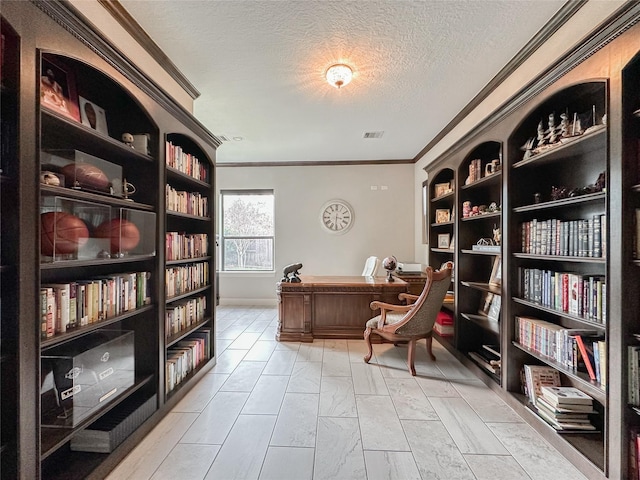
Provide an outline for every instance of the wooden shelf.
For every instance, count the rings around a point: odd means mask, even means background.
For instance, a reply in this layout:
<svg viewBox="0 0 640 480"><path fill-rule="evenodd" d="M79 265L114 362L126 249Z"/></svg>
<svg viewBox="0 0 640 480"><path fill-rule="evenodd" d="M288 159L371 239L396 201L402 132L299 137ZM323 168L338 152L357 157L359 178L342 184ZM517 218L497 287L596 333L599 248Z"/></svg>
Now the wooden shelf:
<svg viewBox="0 0 640 480"><path fill-rule="evenodd" d="M483 187L487 186L491 184L499 184L502 177L502 170L488 176L483 177L480 179L470 184L465 185L461 186L463 190L481 186Z"/></svg>
<svg viewBox="0 0 640 480"><path fill-rule="evenodd" d="M75 339L85 335L90 332L135 316L151 311L155 308L153 305L147 305L124 313L120 315L84 326L81 326L68 332L56 335L53 337L41 340L40 345L43 350Z"/></svg>
<svg viewBox="0 0 640 480"><path fill-rule="evenodd" d="M517 213L541 210L547 209L560 208L571 205L593 202L600 202L604 203L606 199L606 192L596 192L592 193L573 197L527 205L513 208L512 210Z"/></svg>
<svg viewBox="0 0 640 480"><path fill-rule="evenodd" d="M211 322L211 318L208 317L188 327L188 328L168 337L166 341L166 348L168 348L197 330Z"/></svg>
<svg viewBox="0 0 640 480"><path fill-rule="evenodd" d="M167 217L177 217L187 219L200 221L204 222L208 222L211 221L211 217L206 217L195 215L179 212L168 210L166 211Z"/></svg>
<svg viewBox="0 0 640 480"><path fill-rule="evenodd" d="M595 150L606 148L606 137L607 127L602 127L582 135L572 140L557 145L541 153L534 155L528 159L519 161L513 164L514 169L530 166L537 166L571 156L576 156L591 152Z"/></svg>
<svg viewBox="0 0 640 480"><path fill-rule="evenodd" d="M456 251L452 249L436 248L431 248L430 250L433 252L441 253L454 254L455 252Z"/></svg>
<svg viewBox="0 0 640 480"><path fill-rule="evenodd" d="M462 249L461 252L465 254L474 255L496 256L501 256L501 252L499 251L495 252L489 251L482 251L467 249Z"/></svg>
<svg viewBox="0 0 640 480"><path fill-rule="evenodd" d="M202 257L198 257L186 259L174 260L169 260L164 263L168 266L184 264L202 262L211 260L213 258L210 256L206 256Z"/></svg>
<svg viewBox="0 0 640 480"><path fill-rule="evenodd" d="M466 313L461 313L461 316L486 330L498 335L500 334L500 322L495 320L489 319L486 315Z"/></svg>
<svg viewBox="0 0 640 480"><path fill-rule="evenodd" d="M606 407L607 403L607 397L606 393L601 387L599 383L590 380L587 373L575 372L567 368L561 364L538 353L514 341L512 342L515 347L544 363L552 367L567 376L571 381L572 385L588 394L602 405Z"/></svg>
<svg viewBox="0 0 640 480"><path fill-rule="evenodd" d="M139 203L114 196L69 188L41 184L40 188L42 195L58 196L80 200L95 202L126 208L145 211L152 211L156 210L153 206Z"/></svg>
<svg viewBox="0 0 640 480"><path fill-rule="evenodd" d="M606 324L599 323L593 320L570 314L566 312L554 309L529 301L517 297L513 297L512 300L519 304L527 306L543 312L549 313L581 323L590 327L602 330L606 330Z"/></svg>
<svg viewBox="0 0 640 480"><path fill-rule="evenodd" d="M451 226L455 225L453 221L448 221L450 222L435 223L431 223L432 228L433 227L438 227Z"/></svg>
<svg viewBox="0 0 640 480"><path fill-rule="evenodd" d="M176 301L205 291L211 288L211 287L212 286L209 285L196 289L190 291L176 296L171 297L166 299L166 303L168 304Z"/></svg>
<svg viewBox="0 0 640 480"><path fill-rule="evenodd" d="M465 286L478 290L492 293L495 295L501 295L501 288L497 286L491 285L487 283L477 282L461 281L460 283Z"/></svg>
<svg viewBox="0 0 640 480"><path fill-rule="evenodd" d="M495 211L497 212L483 213L485 214L476 215L468 217L463 217L462 220L464 222L472 221L481 220L489 218L493 218L500 217L501 215L501 211Z"/></svg>
<svg viewBox="0 0 640 480"><path fill-rule="evenodd" d="M513 253L513 256L517 258L528 259L543 261L571 262L582 263L587 263L606 264L607 259L603 257L582 257L574 256L552 255L527 254L523 253Z"/></svg>
<svg viewBox="0 0 640 480"><path fill-rule="evenodd" d="M41 460L45 460L50 455L59 449L77 433L85 428L107 413L133 394L153 380L154 376L150 375L145 377L137 378L135 384L131 387L123 392L115 399L93 414L89 416L82 421L74 428L63 428L41 427Z"/></svg>
<svg viewBox="0 0 640 480"><path fill-rule="evenodd" d="M195 178L191 176L169 166L165 165L166 167L167 177L172 179L177 180L191 184L194 186L199 187L205 189L210 189L210 184L204 181Z"/></svg>
<svg viewBox="0 0 640 480"><path fill-rule="evenodd" d="M130 263L144 262L155 258L155 254L150 254L146 255L133 255L120 258L100 259L100 258L88 260L63 260L54 262L40 263L40 269L45 270L72 269L83 267L89 267L101 265L110 265Z"/></svg>
<svg viewBox="0 0 640 480"><path fill-rule="evenodd" d="M433 202L438 202L445 199L453 197L455 193L455 191L452 191L447 193L431 199L430 201Z"/></svg>

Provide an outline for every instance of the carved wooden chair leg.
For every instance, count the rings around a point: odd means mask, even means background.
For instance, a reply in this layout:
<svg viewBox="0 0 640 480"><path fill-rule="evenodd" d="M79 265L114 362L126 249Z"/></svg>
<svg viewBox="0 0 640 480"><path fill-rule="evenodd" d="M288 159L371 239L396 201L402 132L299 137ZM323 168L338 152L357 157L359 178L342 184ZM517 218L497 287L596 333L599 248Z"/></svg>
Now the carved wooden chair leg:
<svg viewBox="0 0 640 480"><path fill-rule="evenodd" d="M409 367L410 372L412 376L415 376L416 374L414 363L415 351L416 340L412 338L409 342L408 349L408 357L407 359Z"/></svg>
<svg viewBox="0 0 640 480"><path fill-rule="evenodd" d="M364 357L364 361L368 364L372 356L372 346L370 337L371 333L371 328L366 328L364 334L364 339L368 347L368 352L366 356Z"/></svg>
<svg viewBox="0 0 640 480"><path fill-rule="evenodd" d="M426 345L427 351L432 361L436 361L436 358L432 350L432 338L434 338L430 335L426 337Z"/></svg>

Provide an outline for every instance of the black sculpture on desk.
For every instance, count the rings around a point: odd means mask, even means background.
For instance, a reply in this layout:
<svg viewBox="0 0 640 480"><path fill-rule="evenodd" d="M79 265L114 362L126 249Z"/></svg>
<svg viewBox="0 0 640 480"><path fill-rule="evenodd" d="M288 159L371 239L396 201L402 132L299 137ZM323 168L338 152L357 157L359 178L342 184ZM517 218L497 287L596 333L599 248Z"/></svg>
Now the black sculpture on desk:
<svg viewBox="0 0 640 480"><path fill-rule="evenodd" d="M283 272L283 277L280 282L295 283L300 283L301 281L298 275L298 270L302 268L302 263L292 264L284 267Z"/></svg>

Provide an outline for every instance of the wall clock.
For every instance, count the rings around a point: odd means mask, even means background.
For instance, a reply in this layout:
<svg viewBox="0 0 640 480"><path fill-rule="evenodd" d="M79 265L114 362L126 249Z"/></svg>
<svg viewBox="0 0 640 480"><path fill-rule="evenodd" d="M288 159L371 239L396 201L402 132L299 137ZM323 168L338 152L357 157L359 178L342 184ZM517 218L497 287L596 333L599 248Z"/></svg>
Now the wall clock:
<svg viewBox="0 0 640 480"><path fill-rule="evenodd" d="M320 221L325 230L334 234L344 234L352 227L354 220L354 212L352 207L346 202L342 200L335 199L328 202L323 206L320 215Z"/></svg>

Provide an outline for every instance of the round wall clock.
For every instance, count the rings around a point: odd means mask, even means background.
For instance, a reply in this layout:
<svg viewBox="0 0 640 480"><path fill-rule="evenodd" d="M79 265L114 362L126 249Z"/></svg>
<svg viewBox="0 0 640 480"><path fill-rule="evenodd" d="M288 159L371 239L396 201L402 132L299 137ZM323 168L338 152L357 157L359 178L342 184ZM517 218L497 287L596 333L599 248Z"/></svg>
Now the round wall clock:
<svg viewBox="0 0 640 480"><path fill-rule="evenodd" d="M352 227L354 220L354 212L352 207L345 201L336 199L328 202L323 206L320 215L320 220L323 227L329 232L335 234L344 234Z"/></svg>

